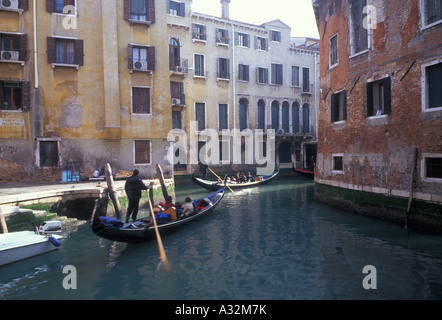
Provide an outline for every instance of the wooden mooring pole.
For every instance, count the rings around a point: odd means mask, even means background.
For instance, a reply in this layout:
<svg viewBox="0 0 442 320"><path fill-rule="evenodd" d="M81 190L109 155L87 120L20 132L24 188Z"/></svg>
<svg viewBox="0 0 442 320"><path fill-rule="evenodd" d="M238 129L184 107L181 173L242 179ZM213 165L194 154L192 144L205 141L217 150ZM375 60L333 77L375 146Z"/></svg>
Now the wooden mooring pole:
<svg viewBox="0 0 442 320"><path fill-rule="evenodd" d="M2 212L1 205L0 208L0 227L1 231L0 233L8 234L8 230L5 218Z"/></svg>
<svg viewBox="0 0 442 320"><path fill-rule="evenodd" d="M158 163L156 167L157 171L157 178L159 179L161 186L164 198L166 199L168 195L167 187L166 186L162 169L160 165Z"/></svg>
<svg viewBox="0 0 442 320"><path fill-rule="evenodd" d="M112 170L109 163L107 163L105 169L105 174L108 190L109 195L113 203L116 213L117 218L120 219L122 215L121 210L122 212L121 207L118 198L118 196L115 190L114 186L114 182L112 172Z"/></svg>

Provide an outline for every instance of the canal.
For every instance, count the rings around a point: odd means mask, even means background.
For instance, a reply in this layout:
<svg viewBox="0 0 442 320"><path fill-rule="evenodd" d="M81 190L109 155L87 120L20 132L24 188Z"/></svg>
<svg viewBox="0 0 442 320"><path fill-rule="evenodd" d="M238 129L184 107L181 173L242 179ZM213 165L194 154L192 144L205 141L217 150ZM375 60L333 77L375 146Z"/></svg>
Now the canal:
<svg viewBox="0 0 442 320"><path fill-rule="evenodd" d="M228 300L355 299L442 299L442 236L418 231L405 230L402 226L342 211L314 201L314 183L299 177L281 177L267 185L226 194L219 206L210 215L162 239L171 267L168 271L160 261L156 242L134 245L114 242L94 236L88 224L65 231L60 250L0 268L0 299L97 299ZM180 181L176 187L176 197L182 201L187 195L196 198L210 193L194 184ZM66 290L63 285L65 278L75 274L62 271L67 265L75 267L76 289ZM143 209L141 215L147 214L147 209Z"/></svg>

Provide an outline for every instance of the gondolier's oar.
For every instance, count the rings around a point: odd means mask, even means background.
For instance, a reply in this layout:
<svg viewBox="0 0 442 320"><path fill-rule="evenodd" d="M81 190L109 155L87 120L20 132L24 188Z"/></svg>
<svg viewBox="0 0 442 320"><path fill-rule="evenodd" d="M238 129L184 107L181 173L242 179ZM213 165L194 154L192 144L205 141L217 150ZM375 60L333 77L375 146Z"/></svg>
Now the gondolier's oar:
<svg viewBox="0 0 442 320"><path fill-rule="evenodd" d="M209 168L208 169L221 181L223 181L214 171ZM229 189L232 193L236 195L236 194L225 182L225 184Z"/></svg>
<svg viewBox="0 0 442 320"><path fill-rule="evenodd" d="M148 201L151 213L154 226L158 244L160 256L163 263L164 263L167 270L170 270L170 265L168 261L167 256L165 252L158 228L156 221L154 212L150 198L149 194L148 197Z"/></svg>

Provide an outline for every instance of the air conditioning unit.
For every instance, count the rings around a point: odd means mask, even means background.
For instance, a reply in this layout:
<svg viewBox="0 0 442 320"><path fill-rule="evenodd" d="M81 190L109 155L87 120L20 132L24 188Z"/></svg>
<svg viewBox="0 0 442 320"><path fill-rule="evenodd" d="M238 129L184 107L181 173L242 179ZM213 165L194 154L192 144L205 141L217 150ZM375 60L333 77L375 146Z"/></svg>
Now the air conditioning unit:
<svg viewBox="0 0 442 320"><path fill-rule="evenodd" d="M9 9L19 9L19 0L0 0L0 8Z"/></svg>
<svg viewBox="0 0 442 320"><path fill-rule="evenodd" d="M134 70L140 70L147 71L148 69L148 63L145 61L135 61L134 60L133 65Z"/></svg>
<svg viewBox="0 0 442 320"><path fill-rule="evenodd" d="M172 105L181 105L181 99L176 98L172 98Z"/></svg>
<svg viewBox="0 0 442 320"><path fill-rule="evenodd" d="M285 130L283 129L279 129L278 132L278 134L284 134L285 132Z"/></svg>
<svg viewBox="0 0 442 320"><path fill-rule="evenodd" d="M1 60L14 61L19 61L19 52L17 51L5 51L3 50L0 52ZM6 0L1 0L4 1Z"/></svg>

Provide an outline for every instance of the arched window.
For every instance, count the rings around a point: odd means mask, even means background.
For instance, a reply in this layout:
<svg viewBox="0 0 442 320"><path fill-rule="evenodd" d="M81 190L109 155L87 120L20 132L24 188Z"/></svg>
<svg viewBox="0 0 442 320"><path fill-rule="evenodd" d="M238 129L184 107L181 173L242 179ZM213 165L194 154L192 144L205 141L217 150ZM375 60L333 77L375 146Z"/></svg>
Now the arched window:
<svg viewBox="0 0 442 320"><path fill-rule="evenodd" d="M272 128L272 129L277 130L279 129L279 102L275 100L274 100L271 105L271 116L272 124L271 122Z"/></svg>
<svg viewBox="0 0 442 320"><path fill-rule="evenodd" d="M299 120L299 103L295 101L292 105L292 119L293 133L300 133Z"/></svg>
<svg viewBox="0 0 442 320"><path fill-rule="evenodd" d="M180 51L180 43L178 39L174 38L170 38L169 43L169 60L170 70L176 71L177 67L181 66Z"/></svg>
<svg viewBox="0 0 442 320"><path fill-rule="evenodd" d="M304 105L303 103L303 133L310 133L310 123L309 110L309 106L306 102Z"/></svg>
<svg viewBox="0 0 442 320"><path fill-rule="evenodd" d="M241 98L239 102L239 127L240 131L247 129L247 110L249 102L248 101L246 98Z"/></svg>
<svg viewBox="0 0 442 320"><path fill-rule="evenodd" d="M285 100L282 104L282 128L286 134L287 133L289 132L289 125L290 121L289 116L289 103L286 101Z"/></svg>
<svg viewBox="0 0 442 320"><path fill-rule="evenodd" d="M258 102L258 129L265 130L265 103L263 99L260 99Z"/></svg>

